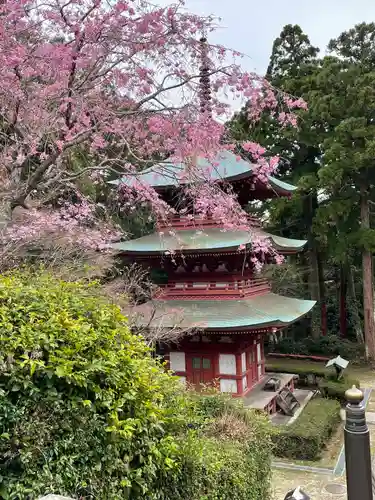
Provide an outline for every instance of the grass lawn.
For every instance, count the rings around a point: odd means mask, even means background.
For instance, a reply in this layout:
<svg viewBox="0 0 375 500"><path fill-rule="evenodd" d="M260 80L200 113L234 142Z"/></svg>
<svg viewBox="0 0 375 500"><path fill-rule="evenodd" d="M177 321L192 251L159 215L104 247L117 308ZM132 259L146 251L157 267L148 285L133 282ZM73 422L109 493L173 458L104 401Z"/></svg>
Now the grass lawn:
<svg viewBox="0 0 375 500"><path fill-rule="evenodd" d="M350 365L350 363L348 367L344 373L352 378L357 379L361 382L362 387L375 387L375 370L367 366ZM285 372L293 373L293 367L300 366L302 365L307 367L308 366L312 368L317 367L324 367L326 363L322 362L317 362L306 360L300 360L281 358L269 358L270 363L276 363L280 366L285 366ZM267 365L267 358L266 363Z"/></svg>

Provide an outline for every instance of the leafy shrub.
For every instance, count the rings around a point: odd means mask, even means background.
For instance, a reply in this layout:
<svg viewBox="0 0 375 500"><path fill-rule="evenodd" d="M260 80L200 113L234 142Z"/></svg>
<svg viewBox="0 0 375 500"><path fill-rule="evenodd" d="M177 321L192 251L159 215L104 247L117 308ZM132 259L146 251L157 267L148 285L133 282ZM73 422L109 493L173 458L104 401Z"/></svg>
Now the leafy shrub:
<svg viewBox="0 0 375 500"><path fill-rule="evenodd" d="M353 360L358 360L363 358L364 354L364 346L355 342L342 338L336 335L329 335L315 339L311 337L307 337L299 340L295 340L289 336L282 339L276 344L268 344L267 348L268 352L275 352L283 354L297 354L321 356L334 357L340 354L344 359Z"/></svg>
<svg viewBox="0 0 375 500"><path fill-rule="evenodd" d="M346 401L345 394L346 390L350 388L354 385L358 388L360 387L360 382L357 380L345 377L341 378L343 379L337 380L330 378L325 378L319 381L319 388L322 396L327 398L336 399L342 403Z"/></svg>
<svg viewBox="0 0 375 500"><path fill-rule="evenodd" d="M219 396L212 396L210 401L192 396L153 359L142 339L130 333L125 319L118 308L106 302L96 284L72 283L57 280L46 274L33 275L19 274L0 276L0 494L5 500L34 498L53 492L77 498L110 500L147 498L151 500L194 500L228 498L234 490L239 500L267 499L270 469L269 432L262 418L254 415L251 420L245 420L249 442L218 438L212 431L215 420L223 417L230 409L239 418L244 419L242 408ZM192 483L201 485L202 496L195 496ZM237 456L233 450L238 443L239 447ZM253 481L261 479L261 486Z"/></svg>
<svg viewBox="0 0 375 500"><path fill-rule="evenodd" d="M271 464L271 451L270 427L267 418L250 411L242 409L233 400L225 402L220 396L211 398L212 405L217 407L224 402L223 409L213 413L217 416L212 419L208 411L204 417L207 424L200 440L195 439L196 434L191 434L188 439L184 440L183 467L182 482L176 490L168 487L168 491L174 492L167 498L190 500L220 500L228 498L248 500L269 499L269 491ZM205 399L203 405L206 409L208 400ZM217 406L213 401L219 402Z"/></svg>
<svg viewBox="0 0 375 500"><path fill-rule="evenodd" d="M318 398L310 401L296 421L289 426L282 427L274 436L275 447L274 452L276 456L281 457L296 459L314 460L318 459L327 441L340 422L340 406L338 402L333 400Z"/></svg>

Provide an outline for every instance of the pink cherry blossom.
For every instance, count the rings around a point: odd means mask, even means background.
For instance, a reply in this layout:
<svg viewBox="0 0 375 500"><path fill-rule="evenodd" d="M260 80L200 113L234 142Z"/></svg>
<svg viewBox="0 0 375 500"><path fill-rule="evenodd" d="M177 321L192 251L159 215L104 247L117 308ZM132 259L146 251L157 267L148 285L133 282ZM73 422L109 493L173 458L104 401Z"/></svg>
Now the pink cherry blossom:
<svg viewBox="0 0 375 500"><path fill-rule="evenodd" d="M82 199L77 203L73 204L65 202L57 210L47 209L40 210L30 209L24 216L22 223L10 225L5 229L2 235L2 240L11 242L13 244L21 244L44 242L49 239L56 240L60 239L69 244L74 244L84 250L95 250L102 251L109 250L109 242L118 239L122 233L111 225L100 223L94 213L95 207L84 199Z"/></svg>
<svg viewBox="0 0 375 500"><path fill-rule="evenodd" d="M266 80L255 73L243 71L237 63L240 54L214 43L207 46L207 64L211 86L210 112L201 110L200 66L202 58L200 36L216 29L217 21L211 16L203 17L187 11L182 0L163 8L148 0L137 2L129 0L56 0L49 2L30 0L9 0L0 4L0 98L2 129L7 133L0 149L0 198L13 207L24 206L45 191L74 182L82 173L90 174L95 183L106 182L108 170L136 177L132 189L122 185L118 194L123 203L148 204L157 218L167 218L172 211L152 188L137 180L138 173L149 164L151 158L170 157L172 161L185 163L188 167L182 172L179 180L195 203L197 214L216 218L228 227L250 227L244 213L230 189L224 189L216 183L198 179L193 160L199 156L212 160L220 148L234 150L239 145L229 142L222 144L226 128L214 118L225 115L229 110L228 102L221 96L240 97L248 104L249 120L257 120L266 109L284 125L296 125L295 109L304 108L306 103L275 90ZM30 210L27 227L10 227L7 233L16 239L36 237L38 230L59 233L63 225L69 232L72 227L82 230L82 239L94 246L93 236L88 236L87 222L91 216L81 202L78 208L63 206L56 210ZM277 166L277 160L266 160L264 148L252 143L244 143L244 149L254 155L254 176L264 183ZM72 167L76 150L89 154L89 164L80 170ZM105 231L97 235L97 247L103 248L103 237L111 237ZM120 151L114 159L109 152L110 148ZM235 62L228 65L228 57Z"/></svg>

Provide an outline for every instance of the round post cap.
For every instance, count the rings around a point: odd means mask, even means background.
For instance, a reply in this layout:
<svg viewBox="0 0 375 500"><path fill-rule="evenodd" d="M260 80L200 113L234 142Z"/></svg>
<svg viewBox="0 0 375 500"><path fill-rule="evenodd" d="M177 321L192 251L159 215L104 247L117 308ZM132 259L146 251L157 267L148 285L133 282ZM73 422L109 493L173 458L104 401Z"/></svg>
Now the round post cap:
<svg viewBox="0 0 375 500"><path fill-rule="evenodd" d="M363 392L354 385L349 389L345 392L345 397L348 402L349 403L354 404L358 404L363 400L364 396Z"/></svg>

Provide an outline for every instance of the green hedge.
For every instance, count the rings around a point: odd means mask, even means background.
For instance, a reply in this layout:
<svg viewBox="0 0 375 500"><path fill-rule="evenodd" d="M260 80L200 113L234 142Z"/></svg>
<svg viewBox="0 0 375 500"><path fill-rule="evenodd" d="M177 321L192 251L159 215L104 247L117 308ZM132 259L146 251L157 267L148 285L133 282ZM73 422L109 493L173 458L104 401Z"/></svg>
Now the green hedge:
<svg viewBox="0 0 375 500"><path fill-rule="evenodd" d="M129 331L126 319L117 307L108 303L95 283L71 283L58 280L47 274L27 274L0 275L0 497L5 500L35 498L54 493L84 500L96 498L103 500L147 499L152 500L214 500L234 497L240 500L269 500L271 450L269 424L264 417L245 413L238 403L218 395L201 399L188 391L154 359L142 339Z"/></svg>
<svg viewBox="0 0 375 500"><path fill-rule="evenodd" d="M364 358L364 345L341 338L337 335L328 335L317 339L307 337L300 340L296 340L290 337L286 337L280 340L277 344L273 343L269 343L266 346L266 352L275 352L283 354L298 354L333 357L340 355L345 359L352 360L358 360Z"/></svg>
<svg viewBox="0 0 375 500"><path fill-rule="evenodd" d="M334 399L336 399L342 403L346 401L345 394L346 390L350 388L354 385L358 388L360 388L360 383L358 380L344 377L343 379L339 380L335 380L331 378L326 378L319 381L319 389L323 397Z"/></svg>
<svg viewBox="0 0 375 500"><path fill-rule="evenodd" d="M291 425L280 428L274 436L274 454L278 457L303 460L315 460L319 458L329 438L340 422L340 406L337 401L321 398L311 400L296 421Z"/></svg>

